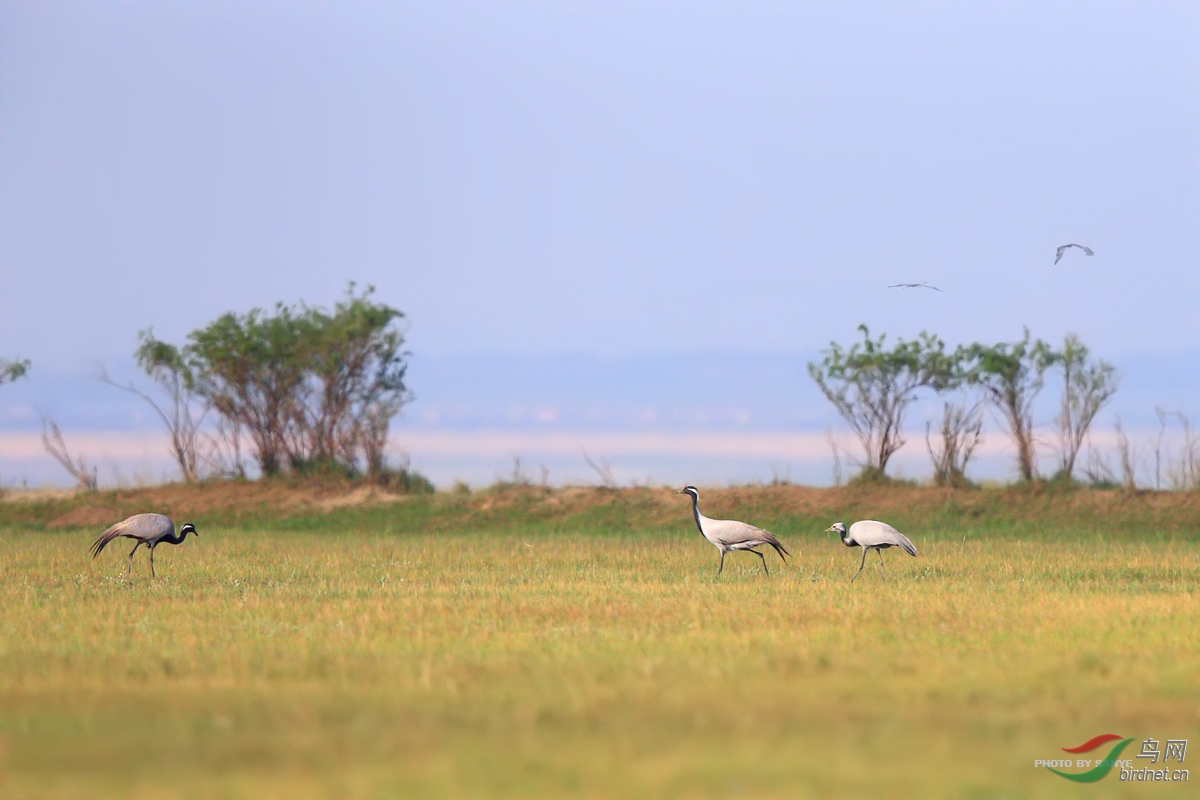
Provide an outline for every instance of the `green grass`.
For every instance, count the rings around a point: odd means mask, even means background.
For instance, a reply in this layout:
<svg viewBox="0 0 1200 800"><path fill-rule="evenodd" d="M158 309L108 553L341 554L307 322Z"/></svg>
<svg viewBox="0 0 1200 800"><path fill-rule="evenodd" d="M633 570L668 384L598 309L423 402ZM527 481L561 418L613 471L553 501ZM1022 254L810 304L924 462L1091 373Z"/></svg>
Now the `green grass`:
<svg viewBox="0 0 1200 800"><path fill-rule="evenodd" d="M1179 797L1178 787L1120 783L1115 772L1097 784L1077 786L1032 765L1102 732L1140 738L1199 738L1200 553L1190 508L1132 508L1118 513L1079 496L1010 502L1005 494L971 494L957 508L941 494L887 495L921 552L917 560L889 551L886 583L873 562L851 586L858 556L812 525L870 504L866 495L828 493L804 507L796 494L765 489L714 494L712 510L773 523L797 557L765 578L753 556L730 555L723 578L715 579L717 552L688 527L686 505L656 493L622 492L546 510L546 496L438 498L291 517L272 527L264 514L236 527L211 514L197 539L159 550L156 582L140 554L131 580L122 577L127 546L108 550L92 564L85 551L96 530L47 532L37 523L0 528L0 795L8 797L414 797ZM934 521L923 530L910 523L923 514Z"/></svg>

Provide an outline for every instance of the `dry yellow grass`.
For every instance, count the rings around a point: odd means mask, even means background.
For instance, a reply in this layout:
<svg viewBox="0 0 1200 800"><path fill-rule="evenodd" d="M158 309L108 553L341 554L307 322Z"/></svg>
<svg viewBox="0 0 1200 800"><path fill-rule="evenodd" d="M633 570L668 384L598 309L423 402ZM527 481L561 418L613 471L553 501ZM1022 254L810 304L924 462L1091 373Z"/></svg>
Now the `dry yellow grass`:
<svg viewBox="0 0 1200 800"><path fill-rule="evenodd" d="M789 537L796 561L765 578L752 557L732 555L722 579L715 579L716 552L694 534L518 531L387 536L235 531L210 527L181 547L160 549L156 582L140 555L131 581L121 578L126 548L86 561L87 533L0 532L0 794L10 797L373 797L1179 797L1178 789L1120 783L1115 775L1081 788L1032 765L1098 733L1200 739L1197 656L1200 652L1199 547L1186 541L1137 542L984 540L918 539L919 559L888 552L886 584L872 563L852 586L857 557L830 536Z"/></svg>

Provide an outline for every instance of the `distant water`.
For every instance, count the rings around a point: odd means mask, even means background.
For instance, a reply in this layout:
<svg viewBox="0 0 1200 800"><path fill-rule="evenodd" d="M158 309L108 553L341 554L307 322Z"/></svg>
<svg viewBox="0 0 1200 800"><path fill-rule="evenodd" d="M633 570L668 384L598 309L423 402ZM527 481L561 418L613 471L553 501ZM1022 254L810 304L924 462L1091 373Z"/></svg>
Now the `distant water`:
<svg viewBox="0 0 1200 800"><path fill-rule="evenodd" d="M516 478L553 483L598 483L608 475L617 483L744 483L780 480L819 485L834 481L834 461L828 439L831 431L842 448L842 474L852 474L858 449L853 436L809 378L805 366L817 354L746 354L721 352L611 358L588 355L524 356L413 356L408 379L416 397L393 426L395 452L444 487L461 480L477 485ZM174 475L156 416L135 398L98 383L88 371L37 371L28 380L0 388L0 483L65 484L65 473L41 452L39 410L50 413L82 453L99 466L102 484L156 482ZM1101 412L1094 427L1095 448L1111 457L1114 418L1119 415L1142 457L1143 482L1153 482L1152 454L1159 427L1154 407L1191 414L1200 429L1200 352L1199 348L1172 354L1132 354L1112 359L1123 380L1113 403ZM892 472L911 478L925 478L932 472L924 441L925 422L940 415L940 401L927 392L906 414L907 446L893 459ZM985 443L970 471L976 479L1011 479L1012 459L1007 439L994 418L987 419ZM1058 386L1052 378L1039 400L1036 419L1048 427L1057 409ZM119 377L132 377L145 388L146 382L114 358L109 367ZM1042 469L1052 471L1053 450L1046 446ZM1178 434L1171 429L1164 440L1171 446ZM1046 444L1054 438L1047 427Z"/></svg>

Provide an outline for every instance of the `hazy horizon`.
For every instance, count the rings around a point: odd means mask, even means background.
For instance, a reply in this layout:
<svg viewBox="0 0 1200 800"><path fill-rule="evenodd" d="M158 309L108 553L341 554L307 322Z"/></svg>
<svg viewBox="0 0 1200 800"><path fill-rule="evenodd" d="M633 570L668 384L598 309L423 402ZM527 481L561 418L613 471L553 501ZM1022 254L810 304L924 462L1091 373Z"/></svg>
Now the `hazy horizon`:
<svg viewBox="0 0 1200 800"><path fill-rule="evenodd" d="M549 468L551 484L596 482L600 477L584 462L584 449L594 461L607 460L620 482L703 483L751 483L783 478L822 486L833 481L828 432L833 431L843 449L857 455L858 443L808 376L804 364L818 354L689 354L668 356L412 356L408 382L416 395L392 426L393 458L407 452L414 466L444 488L459 480L482 486L511 474L514 458L522 459L527 476L539 481L541 464ZM68 475L41 451L40 412L49 413L61 426L74 450L98 464L104 485L175 479L161 423L141 400L102 384L92 375L81 377L69 372L5 386L0 411L0 485L69 484ZM1094 423L1094 440L1112 462L1113 420L1119 416L1144 459L1159 428L1154 407L1194 415L1200 387L1200 347L1171 357L1112 358L1122 376L1122 386ZM905 418L908 443L891 465L908 478L927 478L931 471L923 440L924 423L940 415L940 399L925 390ZM989 413L983 447L968 471L975 479L1008 480L1015 477L1012 448L1001 424ZM1043 469L1051 469L1051 420L1057 409L1059 384L1052 374L1035 408L1044 443ZM106 366L114 377L150 390L152 384L127 361ZM1179 433L1173 421L1167 440L1173 447ZM853 470L848 456L843 457L846 478Z"/></svg>
<svg viewBox="0 0 1200 800"><path fill-rule="evenodd" d="M607 453L624 476L761 481L783 466L756 438L776 433L796 451L816 448L806 436L845 429L804 373L803 364L831 341L851 342L860 322L896 338L931 330L950 343L1016 340L1023 326L1052 343L1071 331L1126 375L1102 428L1118 413L1133 430L1155 430L1154 405L1198 414L1200 184L1194 160L1200 123L1200 19L1189 5L1075 4L638 4L113 4L69 2L0 5L0 357L32 359L29 379L0 388L0 480L61 481L52 462L24 456L42 411L114 452L137 453L154 420L132 400L94 382L99 363L127 378L139 329L176 342L224 312L302 301L329 306L353 279L406 313L416 399L394 426L398 447L409 437L413 462L445 484L459 477L483 483L504 469L499 451L544 436L619 436L629 454ZM567 445L537 440L563 481L589 473ZM900 469L923 475L922 414L914 413ZM162 476L160 457L129 456L107 470ZM810 453L795 461L793 478L813 482L830 470ZM483 431L479 460L460 459L457 435ZM1005 477L1006 459L992 454L978 464L981 475ZM1090 245L1093 258L1073 249L1055 266L1054 248L1070 241ZM926 280L944 291L888 288Z"/></svg>

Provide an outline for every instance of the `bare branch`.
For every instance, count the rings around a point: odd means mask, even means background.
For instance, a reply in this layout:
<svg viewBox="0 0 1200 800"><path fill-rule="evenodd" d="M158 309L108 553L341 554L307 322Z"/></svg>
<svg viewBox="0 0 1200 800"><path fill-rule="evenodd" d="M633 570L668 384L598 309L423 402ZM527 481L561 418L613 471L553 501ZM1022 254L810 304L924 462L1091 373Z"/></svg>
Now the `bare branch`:
<svg viewBox="0 0 1200 800"><path fill-rule="evenodd" d="M834 437L831 429L827 429L827 440L831 449L833 458L833 480L835 486L841 486L843 481L843 473L840 453L840 449Z"/></svg>
<svg viewBox="0 0 1200 800"><path fill-rule="evenodd" d="M42 415L43 428L42 441L47 452L77 481L82 488L88 491L95 491L98 487L98 476L96 467L89 465L83 457L72 458L58 426L47 414Z"/></svg>
<svg viewBox="0 0 1200 800"><path fill-rule="evenodd" d="M791 474L791 464L785 464L781 470L780 465L772 464L772 478L770 486L789 486L793 485Z"/></svg>
<svg viewBox="0 0 1200 800"><path fill-rule="evenodd" d="M519 486L521 487L533 485L530 477L524 473L520 457L514 455L513 460L512 472L508 479L498 478L499 485Z"/></svg>
<svg viewBox="0 0 1200 800"><path fill-rule="evenodd" d="M1137 459L1137 452L1131 445L1129 440L1123 429L1118 415L1115 424L1118 451L1122 476L1122 485L1127 489L1136 489L1135 467Z"/></svg>
<svg viewBox="0 0 1200 800"><path fill-rule="evenodd" d="M1095 487L1107 487L1116 484L1116 476L1107 460L1097 449L1093 447L1090 435L1086 438L1087 446L1087 460L1083 469L1088 482Z"/></svg>
<svg viewBox="0 0 1200 800"><path fill-rule="evenodd" d="M1179 421L1183 434L1184 440L1180 450L1180 456L1178 462L1167 459L1166 467L1168 483L1172 489L1190 489L1200 487L1200 442L1195 437L1192 430L1189 417L1181 412L1170 412L1155 408L1160 420L1159 448L1169 418L1174 417Z"/></svg>
<svg viewBox="0 0 1200 800"><path fill-rule="evenodd" d="M1065 339L1063 349L1057 356L1058 363L1062 366L1064 382L1059 414L1057 420L1059 428L1060 474L1070 478L1079 451L1095 416L1117 390L1119 382L1114 366L1104 361L1089 362L1089 352L1076 335L1070 334Z"/></svg>
<svg viewBox="0 0 1200 800"><path fill-rule="evenodd" d="M611 468L605 459L601 458L599 464L593 461L587 454L586 450L581 448L583 455L585 461L600 477L604 486L608 488L616 488L617 484L611 472Z"/></svg>
<svg viewBox="0 0 1200 800"><path fill-rule="evenodd" d="M985 401L981 400L968 407L965 400L958 404L945 402L940 432L941 444L936 449L931 440L931 422L926 423L926 444L934 465L934 479L936 485L954 487L966 485L965 471L970 459L978 445L982 441L983 411Z"/></svg>
<svg viewBox="0 0 1200 800"><path fill-rule="evenodd" d="M117 383L102 364L97 380L110 386L139 397L153 409L167 429L171 439L171 451L185 481L194 483L198 478L198 462L199 428L208 411L206 407L197 418L193 413L191 396L179 374L162 369L155 371L155 378L171 400L170 412L164 409L151 397L137 388L131 381L126 384Z"/></svg>
<svg viewBox="0 0 1200 800"><path fill-rule="evenodd" d="M1155 411L1160 423L1160 429L1155 444L1155 487L1156 491L1161 490L1161 470L1162 442L1167 426L1167 413L1161 408L1156 406Z"/></svg>
<svg viewBox="0 0 1200 800"><path fill-rule="evenodd" d="M204 455L209 464L209 468L221 476L238 479L246 477L246 467L241 444L241 428L237 421L218 415L216 419L216 435L207 436L208 452Z"/></svg>

